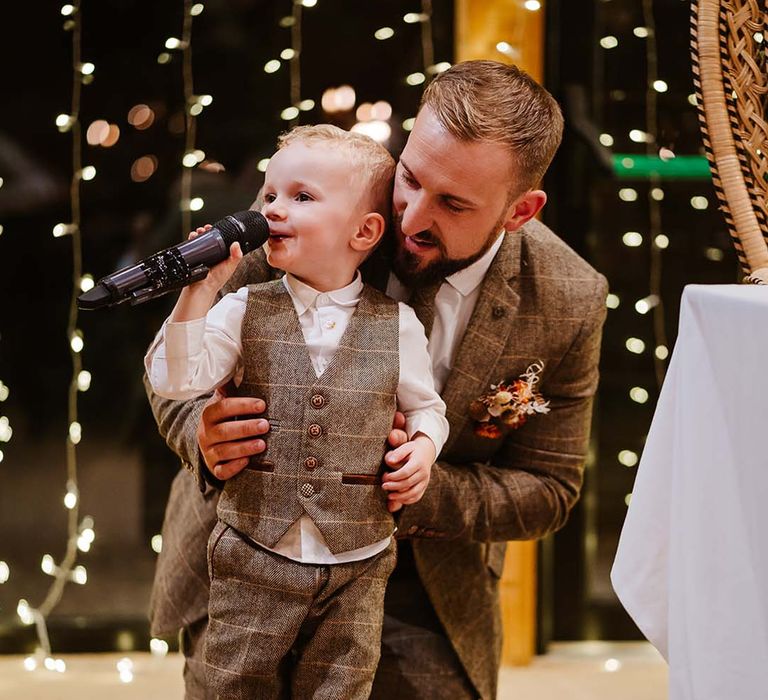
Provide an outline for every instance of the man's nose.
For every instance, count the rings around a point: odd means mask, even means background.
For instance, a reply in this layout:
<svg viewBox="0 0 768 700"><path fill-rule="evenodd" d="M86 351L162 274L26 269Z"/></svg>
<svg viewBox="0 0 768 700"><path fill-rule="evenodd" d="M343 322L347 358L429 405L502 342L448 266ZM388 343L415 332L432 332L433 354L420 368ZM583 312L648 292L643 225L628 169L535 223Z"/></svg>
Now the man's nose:
<svg viewBox="0 0 768 700"><path fill-rule="evenodd" d="M432 211L426 196L423 192L418 192L409 197L402 212L401 225L402 233L407 236L411 236L423 231L431 229L434 222L433 220Z"/></svg>

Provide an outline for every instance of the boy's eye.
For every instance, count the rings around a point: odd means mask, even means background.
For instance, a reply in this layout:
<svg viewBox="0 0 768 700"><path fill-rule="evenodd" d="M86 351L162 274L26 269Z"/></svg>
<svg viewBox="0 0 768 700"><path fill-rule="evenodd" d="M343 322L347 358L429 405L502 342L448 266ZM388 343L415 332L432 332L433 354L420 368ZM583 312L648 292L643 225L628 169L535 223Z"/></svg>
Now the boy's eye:
<svg viewBox="0 0 768 700"><path fill-rule="evenodd" d="M301 202L310 201L312 200L312 198L308 193L304 192L301 192L297 194L296 199Z"/></svg>
<svg viewBox="0 0 768 700"><path fill-rule="evenodd" d="M415 180L406 172L402 171L401 175L401 179L408 185L410 186L414 186L417 184Z"/></svg>
<svg viewBox="0 0 768 700"><path fill-rule="evenodd" d="M274 201L275 199L275 195L273 194L265 194L263 198L265 203L270 203Z"/></svg>

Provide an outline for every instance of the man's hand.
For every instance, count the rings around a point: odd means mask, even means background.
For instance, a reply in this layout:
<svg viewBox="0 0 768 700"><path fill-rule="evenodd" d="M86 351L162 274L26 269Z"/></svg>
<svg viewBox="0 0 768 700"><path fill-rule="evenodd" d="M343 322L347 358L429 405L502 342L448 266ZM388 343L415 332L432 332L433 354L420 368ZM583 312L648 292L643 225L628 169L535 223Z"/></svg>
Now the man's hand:
<svg viewBox="0 0 768 700"><path fill-rule="evenodd" d="M388 503L388 509L391 513L401 509L403 505L407 505L417 502L422 496L428 485L431 469L436 457L434 442L424 434L417 434L413 440L406 442L385 455L385 462L389 465L394 466L394 471L384 474L382 481L382 488L389 492Z"/></svg>
<svg viewBox="0 0 768 700"><path fill-rule="evenodd" d="M268 420L252 416L265 412L266 406L262 399L244 397L228 397L221 389L217 391L203 410L197 433L199 447L207 468L217 479L226 480L239 473L248 463L250 457L262 453L266 448L265 441L256 436L265 435L269 430Z"/></svg>

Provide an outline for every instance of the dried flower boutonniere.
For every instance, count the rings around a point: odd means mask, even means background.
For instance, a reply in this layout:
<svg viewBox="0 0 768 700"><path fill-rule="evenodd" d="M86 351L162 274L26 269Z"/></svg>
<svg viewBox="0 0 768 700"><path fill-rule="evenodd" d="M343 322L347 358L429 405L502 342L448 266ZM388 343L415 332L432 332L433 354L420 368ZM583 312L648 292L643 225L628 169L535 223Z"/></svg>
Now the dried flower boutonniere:
<svg viewBox="0 0 768 700"><path fill-rule="evenodd" d="M491 392L472 401L469 408L470 415L476 421L474 431L477 436L494 439L502 436L502 427L505 426L510 429L516 429L522 426L530 415L550 412L549 404L536 389L541 373L544 368L544 363L540 361L532 364L519 378L507 383L491 384Z"/></svg>

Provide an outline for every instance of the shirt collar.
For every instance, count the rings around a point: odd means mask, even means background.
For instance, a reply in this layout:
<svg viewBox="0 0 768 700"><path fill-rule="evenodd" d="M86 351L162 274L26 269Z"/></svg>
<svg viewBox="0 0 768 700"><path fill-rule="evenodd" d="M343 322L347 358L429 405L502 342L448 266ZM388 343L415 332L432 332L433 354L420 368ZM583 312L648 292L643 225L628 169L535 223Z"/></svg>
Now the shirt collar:
<svg viewBox="0 0 768 700"><path fill-rule="evenodd" d="M445 281L457 290L461 295L465 297L474 291L480 284L484 278L504 239L505 231L502 230L493 245L477 260L465 268L445 278Z"/></svg>
<svg viewBox="0 0 768 700"><path fill-rule="evenodd" d="M282 281L293 301L299 316L303 314L306 310L314 306L336 305L341 306L355 306L359 301L363 288L363 282L358 269L352 282L342 288L323 293L304 283L289 273L284 274ZM318 305L318 299L322 295L326 298Z"/></svg>

